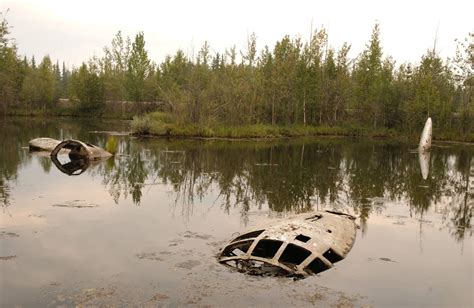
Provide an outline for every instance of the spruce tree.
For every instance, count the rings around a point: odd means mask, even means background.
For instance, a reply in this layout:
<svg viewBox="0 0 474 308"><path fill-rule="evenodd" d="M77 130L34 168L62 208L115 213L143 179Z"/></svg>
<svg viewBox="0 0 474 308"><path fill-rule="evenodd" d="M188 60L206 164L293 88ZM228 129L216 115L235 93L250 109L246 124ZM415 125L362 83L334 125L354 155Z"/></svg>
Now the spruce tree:
<svg viewBox="0 0 474 308"><path fill-rule="evenodd" d="M149 71L150 60L148 58L148 54L145 48L145 41L143 32L139 32L136 36L134 42L133 42L129 60L128 62L127 81L127 88L130 99L136 102L140 102L143 101L144 95L144 91L145 79L148 77Z"/></svg>

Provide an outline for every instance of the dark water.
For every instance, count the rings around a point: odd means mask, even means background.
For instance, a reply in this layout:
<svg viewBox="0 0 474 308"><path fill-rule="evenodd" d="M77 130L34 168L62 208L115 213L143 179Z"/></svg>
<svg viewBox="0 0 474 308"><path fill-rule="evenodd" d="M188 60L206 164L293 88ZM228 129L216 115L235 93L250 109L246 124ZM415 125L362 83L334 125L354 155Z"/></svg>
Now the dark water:
<svg viewBox="0 0 474 308"><path fill-rule="evenodd" d="M473 279L472 210L474 206L474 146L438 144L433 147L428 161L429 171L426 181L422 176L418 154L411 151L417 145L368 140L338 139L321 139L266 141L215 141L140 139L117 135L120 155L105 162L89 166L80 176L69 176L58 170L49 157L30 153L26 147L29 139L44 136L60 139L73 138L104 146L109 134L99 131L123 131L128 129L126 122L92 122L67 119L45 120L16 118L0 120L0 306L117 305L141 305L284 306L424 306L473 307ZM296 281L286 278L253 277L231 271L216 262L215 256L221 246L236 233L261 224L271 223L294 214L319 209L335 209L354 214L360 227L354 247L347 257L333 268L316 276Z"/></svg>

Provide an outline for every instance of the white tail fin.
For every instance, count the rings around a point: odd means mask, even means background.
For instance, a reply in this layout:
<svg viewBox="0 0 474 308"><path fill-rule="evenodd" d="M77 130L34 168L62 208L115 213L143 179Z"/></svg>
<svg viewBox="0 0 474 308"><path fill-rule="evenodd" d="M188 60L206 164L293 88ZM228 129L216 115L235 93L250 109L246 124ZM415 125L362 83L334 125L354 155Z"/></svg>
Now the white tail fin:
<svg viewBox="0 0 474 308"><path fill-rule="evenodd" d="M425 151L430 149L431 148L432 136L432 121L430 117L429 117L426 122L422 133L421 136L419 145L419 149Z"/></svg>

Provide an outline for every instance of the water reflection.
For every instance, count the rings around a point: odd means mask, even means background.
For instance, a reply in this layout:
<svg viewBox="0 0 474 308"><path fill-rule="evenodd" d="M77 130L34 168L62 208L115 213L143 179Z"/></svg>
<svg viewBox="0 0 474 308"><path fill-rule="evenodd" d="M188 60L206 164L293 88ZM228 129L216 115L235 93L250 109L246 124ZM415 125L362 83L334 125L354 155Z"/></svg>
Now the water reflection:
<svg viewBox="0 0 474 308"><path fill-rule="evenodd" d="M70 176L73 175L79 175L86 171L89 166L90 162L87 158L76 158L64 163L60 162L60 161L57 156L52 156L51 159L55 166L62 172Z"/></svg>
<svg viewBox="0 0 474 308"><path fill-rule="evenodd" d="M449 200L445 206L441 206L440 208L443 214L443 218L448 226L452 236L459 241L463 239L467 234L470 238L472 235L472 225L471 221L474 205L474 189L468 184L474 182L474 160L471 155L468 157L463 155L461 159L456 160L452 162L457 170L461 170L458 174L454 174L449 180L449 185L452 189L451 194L451 200Z"/></svg>
<svg viewBox="0 0 474 308"><path fill-rule="evenodd" d="M428 177L429 171L430 155L431 153L430 151L418 150L419 161L422 177L425 181Z"/></svg>
<svg viewBox="0 0 474 308"><path fill-rule="evenodd" d="M75 157L69 156L69 160L63 158L66 155L60 155L58 156L51 156L51 160L57 168L61 172L70 176L77 176L83 174L88 168L96 166L105 162L108 158L101 159L91 160L86 157Z"/></svg>
<svg viewBox="0 0 474 308"><path fill-rule="evenodd" d="M286 211L303 212L329 207L340 210L350 208L360 219L362 230L366 230L368 217L375 212L382 213L389 202L402 202L408 206L411 214L420 217L431 208L442 215L444 225L456 240L461 240L467 235L472 236L471 222L474 193L469 187L472 160L474 146L435 147L430 153L420 154L418 159L409 151L409 145L376 141L321 140L277 141L267 142L187 141L183 140L169 141L156 139L144 140L126 137L119 137L118 156L89 168L89 163L85 161L76 161L64 164L52 161L63 173L99 177L115 203L119 204L130 196L134 205L140 205L143 197L151 190L158 186L165 186L175 194L175 206L180 206L184 215L191 215L195 204L209 196L226 211L234 207L239 208L243 222L247 220L248 211L253 207L260 208L267 205L271 211L282 212ZM33 158L21 148L30 139L38 136L37 124L22 129L3 123L1 152L0 201L4 209L10 205L9 190L14 184L18 169ZM105 144L106 136L84 132L81 125L69 127L67 123L59 129L45 123L41 128L41 135L60 139L71 138L86 140L99 145ZM45 157L38 157L45 173L50 171L51 161Z"/></svg>
<svg viewBox="0 0 474 308"><path fill-rule="evenodd" d="M349 143L343 140L282 143L255 143L176 141L124 139L121 144L121 149L125 156L100 166L92 173L96 176L101 176L104 184L116 202L130 194L134 203L139 205L144 192L154 185L169 185L175 193L175 204L183 207L183 213L191 214L193 205L208 195L215 196L215 203L221 204L226 212L232 207L239 207L244 223L252 206L260 208L264 205L277 212L289 211L301 212L328 207L339 209L350 207L359 217L364 231L366 227L366 222L372 212L383 212L388 202L395 201L406 202L412 215L422 216L428 209L435 207L436 211L443 214L445 225L459 241L467 232L472 232L471 222L473 193L468 191L469 168L473 148L466 147L437 149L430 155L423 155L418 162L405 145L361 141ZM418 167L419 162L423 163L422 170L432 164L431 176L420 175Z"/></svg>
<svg viewBox="0 0 474 308"><path fill-rule="evenodd" d="M79 138L86 139L95 144L105 145L105 141L101 135L95 134L90 134L90 131L102 129L106 127L119 130L124 130L128 127L128 123L116 121L112 122L100 121L101 122L84 120L78 121L72 121L68 118L56 118L54 121L41 118L29 118L15 117L11 118L0 118L0 204L4 213L8 213L8 207L12 205L11 192L15 185L20 169L29 165L33 159L38 160L44 172L49 174L52 163L48 153L45 155L38 153L31 155L28 150L28 141L34 138L43 136L47 136L62 140L66 139Z"/></svg>

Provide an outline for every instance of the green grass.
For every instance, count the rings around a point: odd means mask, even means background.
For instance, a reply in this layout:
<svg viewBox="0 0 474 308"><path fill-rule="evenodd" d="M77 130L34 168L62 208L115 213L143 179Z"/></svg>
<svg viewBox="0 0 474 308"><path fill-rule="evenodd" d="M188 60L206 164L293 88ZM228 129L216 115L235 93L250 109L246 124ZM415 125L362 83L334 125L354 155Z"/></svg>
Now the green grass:
<svg viewBox="0 0 474 308"><path fill-rule="evenodd" d="M109 136L106 145L106 150L110 153L114 155L117 153L118 146L118 142L116 138L113 136Z"/></svg>
<svg viewBox="0 0 474 308"><path fill-rule="evenodd" d="M419 140L419 134L415 133L399 132L394 129L382 128L375 129L351 124L344 126L337 126L333 127L325 126L304 126L300 125L278 126L259 124L252 125L232 126L220 124L210 125L178 124L170 114L161 112L154 112L143 116L138 116L134 117L131 123L131 129L133 134L142 135L193 138L216 138L239 139L266 138L298 137L317 136L334 136L380 138L396 140ZM444 141L474 142L474 133L468 133L464 135L454 133L434 131L435 140Z"/></svg>
<svg viewBox="0 0 474 308"><path fill-rule="evenodd" d="M221 124L209 125L177 124L170 114L159 112L154 112L143 116L138 116L134 117L131 123L131 129L133 134L140 135L146 135L176 137L205 138L219 138L240 139L263 138L299 137L314 136L337 136L360 137L387 138L406 139L410 136L403 135L392 129L382 128L374 130L375 129L351 125L344 127L338 126L334 127L324 126L305 126L301 125L277 126L261 124L236 126L230 126Z"/></svg>
<svg viewBox="0 0 474 308"><path fill-rule="evenodd" d="M435 140L442 141L454 141L463 142L474 143L474 133L467 133L463 135L457 134L459 133L449 132L442 132L434 131L433 134Z"/></svg>

